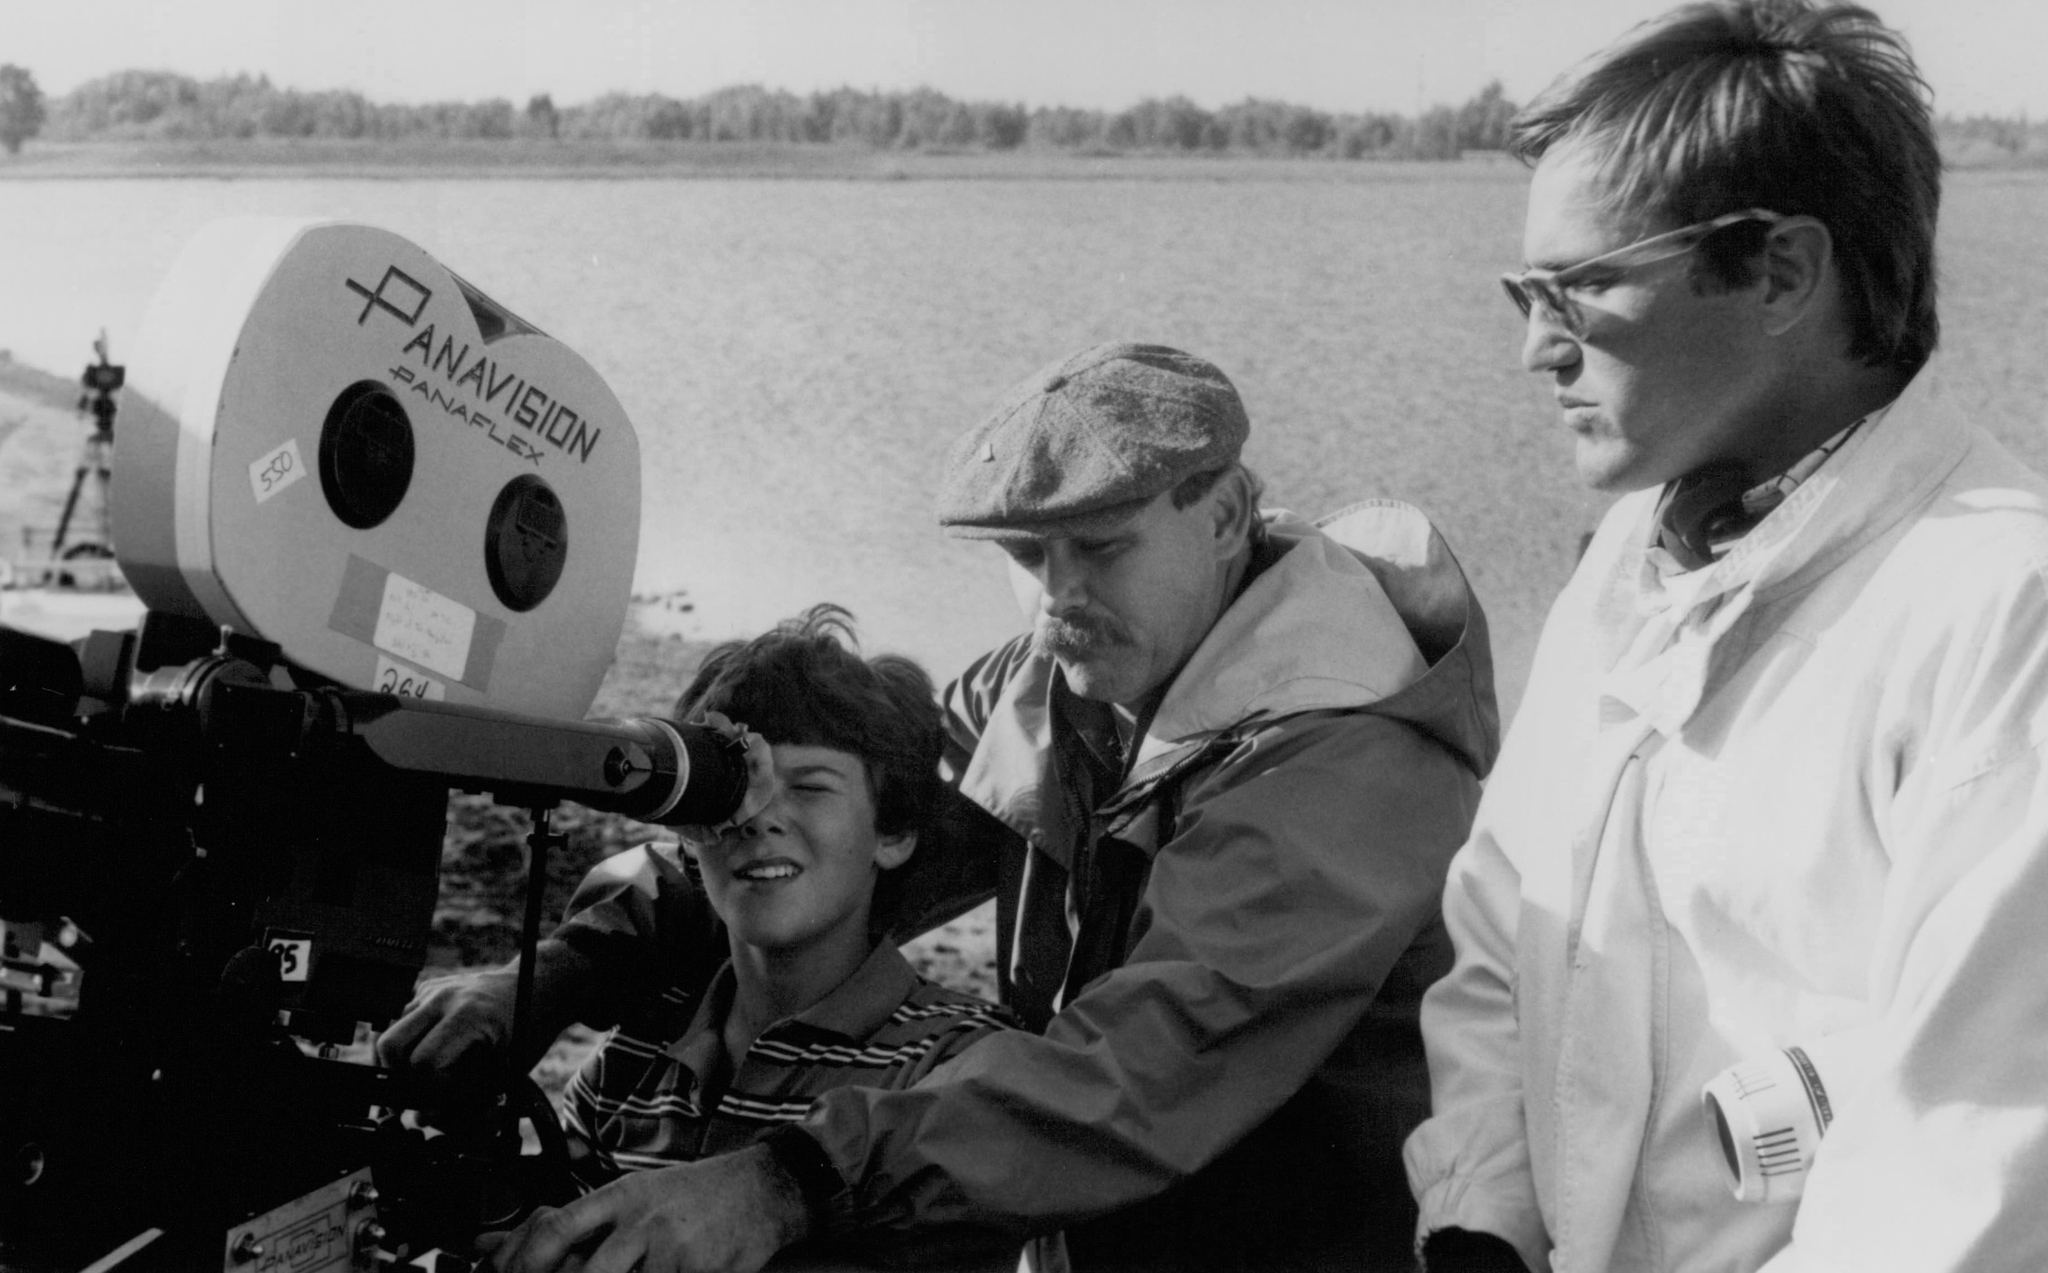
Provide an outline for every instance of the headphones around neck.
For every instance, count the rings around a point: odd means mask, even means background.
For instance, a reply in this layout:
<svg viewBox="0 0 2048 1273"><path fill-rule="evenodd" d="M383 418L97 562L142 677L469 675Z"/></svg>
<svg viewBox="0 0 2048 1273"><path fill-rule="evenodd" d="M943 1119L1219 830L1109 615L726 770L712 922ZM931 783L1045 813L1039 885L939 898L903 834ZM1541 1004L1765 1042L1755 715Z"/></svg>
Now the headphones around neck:
<svg viewBox="0 0 2048 1273"><path fill-rule="evenodd" d="M1657 511L1658 542L1689 571L1713 563L1712 545L1740 531L1749 516L1741 500L1754 484L1741 465L1731 461L1715 461L1676 480L1668 486Z"/></svg>

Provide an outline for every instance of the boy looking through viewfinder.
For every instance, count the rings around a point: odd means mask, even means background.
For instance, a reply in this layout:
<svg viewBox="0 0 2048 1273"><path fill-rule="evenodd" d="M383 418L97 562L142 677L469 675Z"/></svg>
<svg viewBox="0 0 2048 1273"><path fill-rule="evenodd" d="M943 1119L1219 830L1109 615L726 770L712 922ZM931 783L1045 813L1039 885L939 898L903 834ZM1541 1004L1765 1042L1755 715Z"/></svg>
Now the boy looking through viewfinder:
<svg viewBox="0 0 2048 1273"><path fill-rule="evenodd" d="M913 854L939 784L940 716L930 679L908 658L858 656L847 612L824 604L750 641L729 643L712 650L676 706L678 718L726 717L772 744L776 791L759 814L735 826L692 834L685 859L674 845L647 845L609 859L586 879L569 911L622 886L649 893L656 874L701 879L701 889L679 889L714 912L726 946L681 951L570 1082L565 1103L581 1183L659 1191L658 1168L744 1147L775 1126L799 1120L819 1093L839 1086L905 1088L974 1040L1009 1023L999 1008L919 978L894 946L869 930L877 883Z"/></svg>

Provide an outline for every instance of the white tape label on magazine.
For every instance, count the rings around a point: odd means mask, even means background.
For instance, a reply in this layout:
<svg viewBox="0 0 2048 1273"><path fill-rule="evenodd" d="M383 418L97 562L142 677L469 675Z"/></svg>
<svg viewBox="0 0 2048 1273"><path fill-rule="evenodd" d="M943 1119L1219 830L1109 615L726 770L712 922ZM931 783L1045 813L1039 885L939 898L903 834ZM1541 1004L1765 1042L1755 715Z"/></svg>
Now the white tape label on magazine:
<svg viewBox="0 0 2048 1273"><path fill-rule="evenodd" d="M393 571L386 576L372 642L377 648L456 681L464 675L477 616L473 610Z"/></svg>
<svg viewBox="0 0 2048 1273"><path fill-rule="evenodd" d="M295 438L287 438L285 442L269 451L249 465L249 474L253 493L257 503L262 504L300 480L306 475L306 467L297 447Z"/></svg>

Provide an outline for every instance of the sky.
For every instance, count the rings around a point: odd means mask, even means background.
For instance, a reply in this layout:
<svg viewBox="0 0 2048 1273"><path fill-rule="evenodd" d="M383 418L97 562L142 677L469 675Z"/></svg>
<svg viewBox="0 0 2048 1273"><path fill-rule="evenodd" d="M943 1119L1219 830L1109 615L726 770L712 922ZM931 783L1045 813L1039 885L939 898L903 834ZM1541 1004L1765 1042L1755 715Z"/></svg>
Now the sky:
<svg viewBox="0 0 2048 1273"><path fill-rule="evenodd" d="M1149 96L1184 95L1210 109L1256 95L1334 111L1397 111L1463 100L1497 77L1512 100L1524 101L1566 66L1639 20L1667 8L1667 0L756 0L178 0L0 0L0 60L27 67L50 96L117 69L168 69L203 78L246 71L296 89L349 88L390 103L505 97L519 103L542 91L567 106L612 90L688 97L743 82L802 92L841 86L890 90L927 86L957 98L1119 110ZM2048 0L1870 0L1871 7L1909 36L1942 113L2048 116L2048 78L2038 67L2048 40Z"/></svg>

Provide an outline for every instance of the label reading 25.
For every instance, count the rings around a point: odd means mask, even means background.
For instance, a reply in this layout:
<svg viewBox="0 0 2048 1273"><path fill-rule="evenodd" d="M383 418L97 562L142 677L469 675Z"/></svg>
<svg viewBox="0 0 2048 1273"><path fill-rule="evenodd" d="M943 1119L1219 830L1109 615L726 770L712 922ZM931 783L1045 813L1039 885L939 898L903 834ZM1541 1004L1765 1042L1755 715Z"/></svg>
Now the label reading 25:
<svg viewBox="0 0 2048 1273"><path fill-rule="evenodd" d="M289 984L308 981L314 942L313 934L279 929L270 929L265 936L264 947L276 963L280 980Z"/></svg>
<svg viewBox="0 0 2048 1273"><path fill-rule="evenodd" d="M377 662L374 680L371 688L378 692L435 701L445 701L446 692L443 683L421 672L380 656Z"/></svg>

